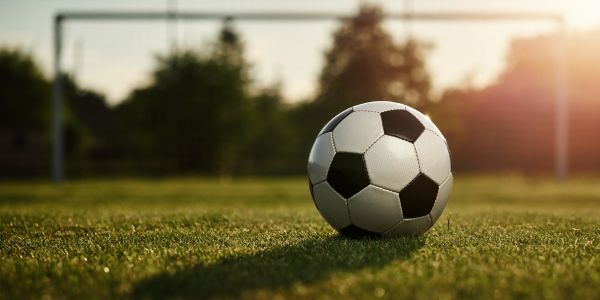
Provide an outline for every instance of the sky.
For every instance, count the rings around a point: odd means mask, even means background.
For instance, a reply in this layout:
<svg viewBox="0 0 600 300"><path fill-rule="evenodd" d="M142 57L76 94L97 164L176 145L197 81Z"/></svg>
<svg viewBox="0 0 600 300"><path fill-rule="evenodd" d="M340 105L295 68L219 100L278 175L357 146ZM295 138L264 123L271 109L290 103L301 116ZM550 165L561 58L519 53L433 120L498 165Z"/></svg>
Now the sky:
<svg viewBox="0 0 600 300"><path fill-rule="evenodd" d="M108 0L100 1L78 0L0 0L0 46L19 47L31 53L49 77L52 72L52 21L54 14L60 11L85 10L146 10L164 11L168 7L176 7L180 11L242 12L247 11L297 11L355 13L361 3L378 3L388 12L400 12L408 7L415 12L535 11L564 14L569 29L588 30L600 27L600 1L588 0L397 0L393 1L327 0L306 0L302 1L280 0L206 0L202 1L182 0ZM63 69L74 74L79 84L105 94L112 105L124 99L132 89L148 84L157 56L168 52L175 45L200 49L216 37L222 23L215 21L183 21L175 22L153 21L122 22L78 21L65 24ZM478 87L490 84L503 69L511 39L530 37L556 30L556 25L545 21L491 22L412 22L386 21L385 26L396 41L401 42L411 35L431 45L427 53L427 67L433 79L434 93L439 95L445 88L469 84ZM323 63L323 54L331 45L331 35L339 24L334 21L269 23L235 21L235 25L244 40L247 58L252 64L251 72L258 85L281 84L284 95L291 101L307 99L315 94L318 75Z"/></svg>

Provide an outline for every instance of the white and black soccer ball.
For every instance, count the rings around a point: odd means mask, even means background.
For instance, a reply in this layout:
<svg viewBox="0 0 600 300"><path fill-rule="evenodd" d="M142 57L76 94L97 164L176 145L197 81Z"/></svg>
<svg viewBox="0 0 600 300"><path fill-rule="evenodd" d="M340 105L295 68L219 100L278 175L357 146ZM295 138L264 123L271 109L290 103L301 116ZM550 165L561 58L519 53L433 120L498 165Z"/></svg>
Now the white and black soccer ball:
<svg viewBox="0 0 600 300"><path fill-rule="evenodd" d="M311 194L318 210L328 223L343 235L353 236L362 235L402 236L423 234L437 221L446 205L452 186L453 178L451 170L450 153L444 136L429 118L411 107L394 102L376 101L355 106L343 111L328 122L320 132L311 149L308 166Z"/></svg>

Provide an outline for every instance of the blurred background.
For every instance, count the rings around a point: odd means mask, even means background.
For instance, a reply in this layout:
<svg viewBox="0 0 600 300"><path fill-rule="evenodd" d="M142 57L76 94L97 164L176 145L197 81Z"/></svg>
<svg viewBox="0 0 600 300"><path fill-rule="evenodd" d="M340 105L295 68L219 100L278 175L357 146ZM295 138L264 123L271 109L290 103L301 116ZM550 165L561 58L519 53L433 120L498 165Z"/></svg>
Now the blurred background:
<svg viewBox="0 0 600 300"><path fill-rule="evenodd" d="M243 12L270 11L334 13L352 16L347 20L259 22L230 19L219 21L164 20L160 21L76 21L64 23L62 63L65 177L82 178L117 176L217 176L225 179L234 176L270 176L304 174L308 153L318 130L336 113L352 105L373 100L389 100L408 104L428 114L446 135L452 152L453 168L458 173L509 173L550 175L554 172L555 140L556 43L560 36L556 22L541 20L439 22L384 19L383 14L431 12L538 12L564 15L566 27L566 64L569 106L568 156L570 173L596 173L600 168L600 83L600 9L600 3L589 0L510 1L442 0L368 1L343 0L325 1L195 1L177 0L81 2L72 0L48 1L0 1L0 178L50 178L52 145L53 19L57 13L75 10L98 11Z"/></svg>

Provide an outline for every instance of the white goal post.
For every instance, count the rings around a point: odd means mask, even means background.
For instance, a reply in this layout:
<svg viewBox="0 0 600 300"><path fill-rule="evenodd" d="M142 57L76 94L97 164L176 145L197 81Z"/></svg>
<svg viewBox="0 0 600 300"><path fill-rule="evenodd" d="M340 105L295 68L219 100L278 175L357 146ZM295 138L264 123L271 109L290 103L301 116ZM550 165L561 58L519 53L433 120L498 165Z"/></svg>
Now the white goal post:
<svg viewBox="0 0 600 300"><path fill-rule="evenodd" d="M54 76L52 106L52 177L55 183L64 179L64 150L62 105L63 101L61 60L62 56L62 35L63 27L67 21L147 21L194 20L198 21L215 20L237 20L265 22L343 20L352 17L344 14L312 12L240 12L236 13L206 12L132 11L70 11L57 13L54 18ZM556 24L557 34L554 65L555 79L556 84L554 93L555 99L555 153L554 170L557 181L567 180L569 167L568 150L568 92L566 50L566 28L563 16L559 14L531 12L469 12L465 13L455 12L420 12L418 13L386 13L383 18L399 20L445 22L470 21L503 21L534 20L552 22Z"/></svg>

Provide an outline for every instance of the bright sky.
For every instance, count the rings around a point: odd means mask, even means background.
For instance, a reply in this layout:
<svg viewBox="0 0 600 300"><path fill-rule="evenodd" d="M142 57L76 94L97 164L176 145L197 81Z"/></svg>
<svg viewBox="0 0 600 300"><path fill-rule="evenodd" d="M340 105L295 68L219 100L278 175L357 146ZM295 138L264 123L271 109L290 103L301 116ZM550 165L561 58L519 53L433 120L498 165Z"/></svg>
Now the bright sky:
<svg viewBox="0 0 600 300"><path fill-rule="evenodd" d="M76 73L77 80L85 86L105 93L111 103L116 103L124 98L133 88L144 84L153 68L155 55L167 52L175 38L180 45L199 47L215 37L221 24L217 22L180 22L176 25L158 21L150 22L67 22L65 38L64 69ZM317 0L292 1L288 0L143 0L120 1L116 0L93 1L71 0L20 0L16 1L0 0L0 46L19 46L31 52L42 65L46 74L51 74L52 58L52 17L57 11L82 10L164 10L169 3L175 3L180 11L308 11L354 13L360 3L380 3L389 12L398 12L403 10L403 1ZM408 26L400 22L387 22L386 26L398 42L405 39L408 33L432 44L427 63L438 92L450 86L468 83L480 86L490 83L502 68L510 40L515 37L528 37L554 30L553 24L541 22L515 22L413 23ZM258 23L235 22L246 44L247 57L253 64L252 73L264 85L281 80L284 93L290 100L304 99L314 93L318 74L323 61L323 52L330 46L332 33L338 24L331 22ZM569 28L584 30L600 26L600 2L592 0L417 0L412 0L410 5L414 11L536 11L562 13L566 16Z"/></svg>

